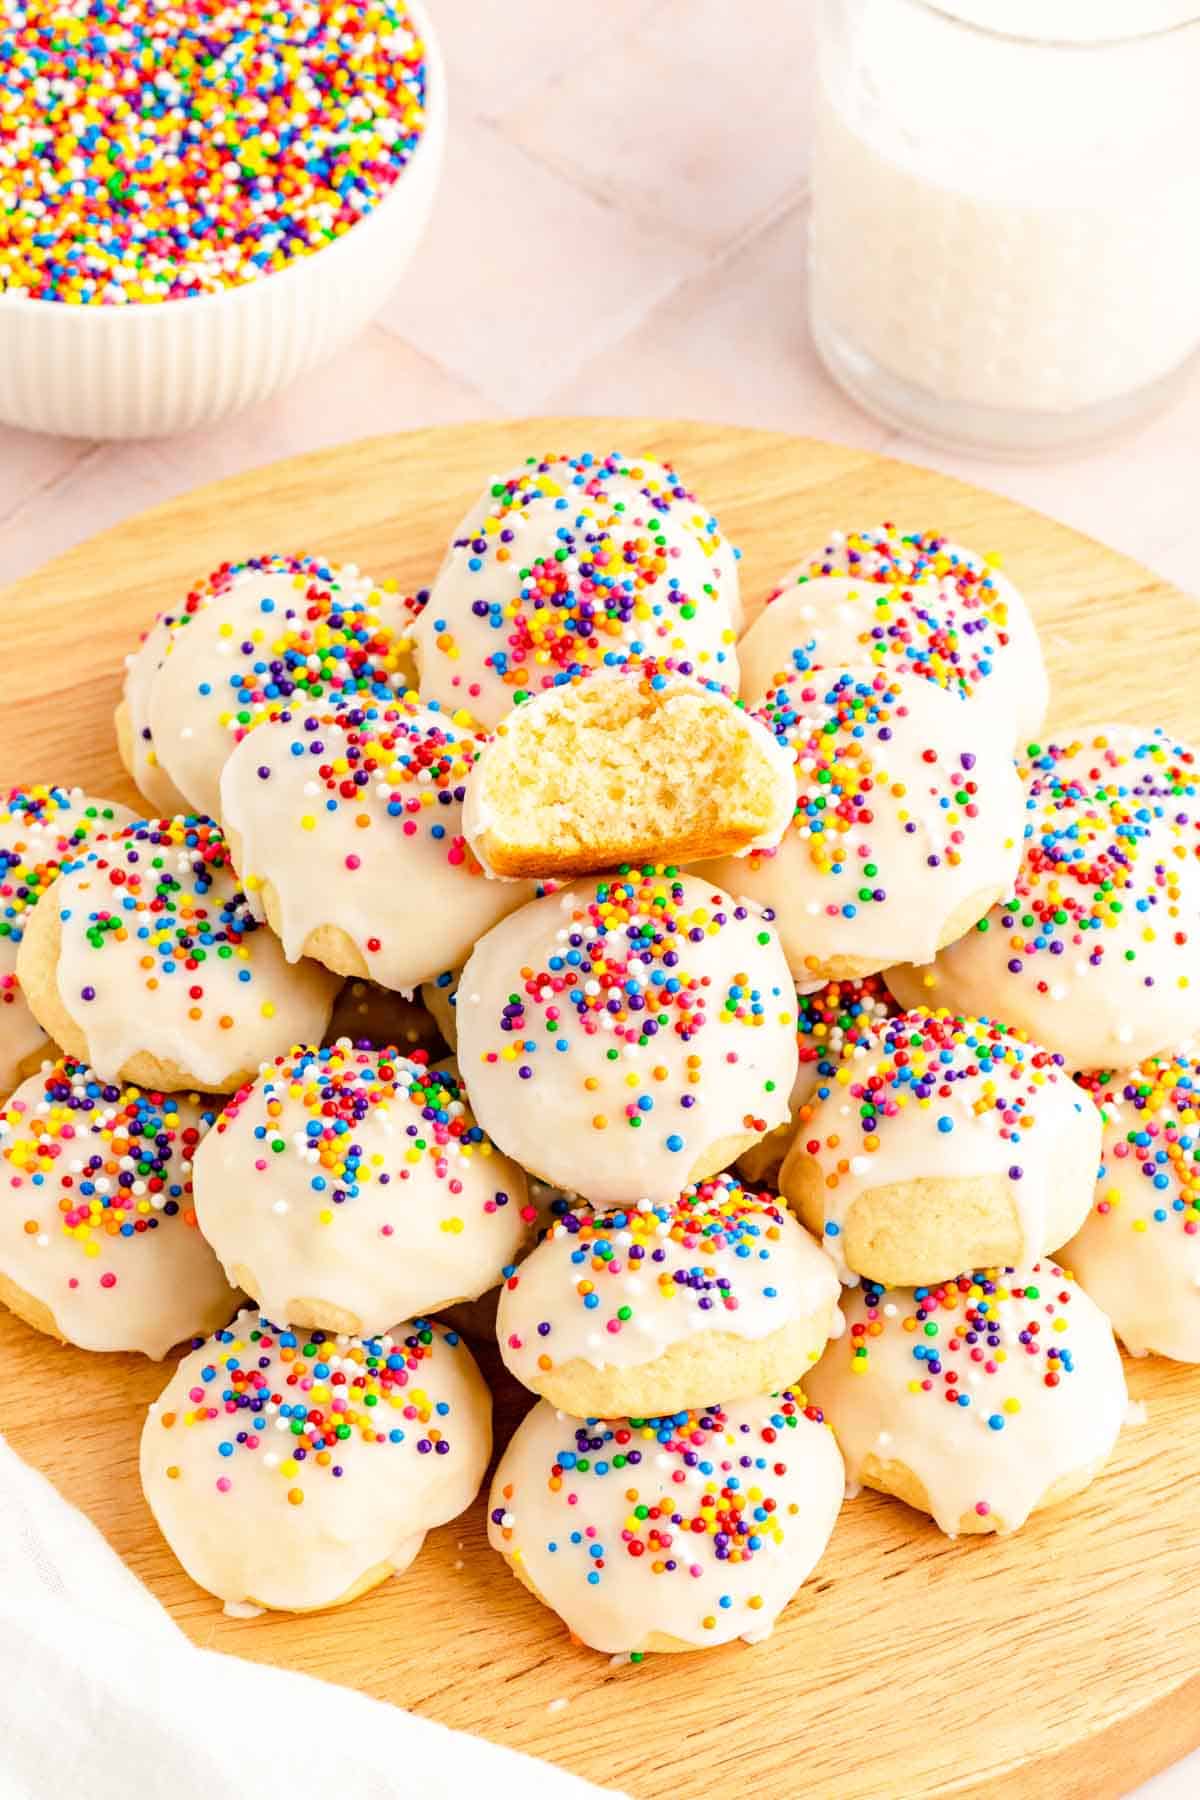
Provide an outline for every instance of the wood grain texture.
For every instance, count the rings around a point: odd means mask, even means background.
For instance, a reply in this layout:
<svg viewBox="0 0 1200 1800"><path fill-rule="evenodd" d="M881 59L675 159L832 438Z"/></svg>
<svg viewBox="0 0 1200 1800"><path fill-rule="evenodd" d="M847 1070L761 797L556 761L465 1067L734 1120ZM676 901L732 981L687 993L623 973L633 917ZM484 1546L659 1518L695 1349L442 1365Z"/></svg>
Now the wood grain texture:
<svg viewBox="0 0 1200 1800"><path fill-rule="evenodd" d="M141 1501L135 1465L143 1409L165 1382L164 1370L134 1357L97 1357L52 1345L6 1315L0 1319L0 1424L14 1445L87 1512L198 1643L319 1674L561 1763L638 1796L727 1796L753 1786L757 1800L878 1800L986 1789L993 1800L1114 1798L1200 1741L1200 1592L1194 1576L1194 1484L1200 1469L1200 1373L1155 1360L1128 1363L1131 1392L1149 1417L1125 1430L1109 1473L1075 1503L1030 1523L1016 1538L951 1542L902 1505L866 1494L846 1507L826 1557L769 1642L619 1667L571 1643L556 1619L520 1588L486 1546L482 1504L430 1537L412 1572L339 1613L231 1621L177 1569ZM541 448L617 447L673 458L744 549L743 590L755 602L800 550L830 529L894 520L999 553L1033 604L1051 665L1056 725L1142 717L1200 737L1200 610L1136 564L1012 503L916 468L817 442L681 422L556 419L440 430L376 440L271 467L191 494L71 552L3 596L7 640L0 675L0 781L78 780L97 793L131 800L110 732L122 661L155 611L219 561L267 550L311 550L417 587L430 579L450 530L489 475ZM527 1403L489 1355L502 1441Z"/></svg>

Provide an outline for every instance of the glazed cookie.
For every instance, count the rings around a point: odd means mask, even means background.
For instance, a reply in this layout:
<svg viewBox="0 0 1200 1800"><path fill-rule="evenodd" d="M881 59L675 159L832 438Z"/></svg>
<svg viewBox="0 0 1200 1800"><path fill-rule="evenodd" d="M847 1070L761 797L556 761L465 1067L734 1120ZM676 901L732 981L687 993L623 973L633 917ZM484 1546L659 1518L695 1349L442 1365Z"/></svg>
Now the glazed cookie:
<svg viewBox="0 0 1200 1800"><path fill-rule="evenodd" d="M389 989L409 991L447 966L462 963L480 935L537 891L532 884L490 882L462 837L463 785L478 750L477 740L438 712L401 701L332 713L285 711L244 738L227 760L221 780L221 806L231 850L252 907L278 934L290 961L309 956L342 975L368 978Z"/></svg>
<svg viewBox="0 0 1200 1800"><path fill-rule="evenodd" d="M831 979L858 978L904 960L922 963L975 924L1012 882L1021 855L1022 792L1011 758L1011 736L937 686L914 676L831 670L790 677L770 692L760 711L795 760L796 797L793 823L777 850L706 863L703 872L736 895L771 907L797 983L810 988Z"/></svg>
<svg viewBox="0 0 1200 1800"><path fill-rule="evenodd" d="M115 720L123 759L138 787L169 814L181 810L218 817L220 772L231 749L255 722L281 707L387 698L412 686L410 607L387 583L382 589L351 564L338 568L318 558L271 555L223 565L188 594L182 604L155 623L127 667L124 695Z"/></svg>
<svg viewBox="0 0 1200 1800"><path fill-rule="evenodd" d="M1040 748L1026 772L1027 809L1024 850L1016 880L973 930L941 951L929 968L901 966L888 971L888 983L902 1004L940 1006L1001 1017L1062 1054L1072 1069L1121 1068L1180 1044L1200 1027L1200 862L1196 858L1200 784L1189 766L1149 756L1130 760L1128 787L1120 779L1093 786L1084 773L1091 754L1073 744Z"/></svg>
<svg viewBox="0 0 1200 1800"><path fill-rule="evenodd" d="M453 1051L457 1046L457 1026L456 1003L461 970L448 970L440 973L430 981L421 984L420 998L435 1022L447 1046Z"/></svg>
<svg viewBox="0 0 1200 1800"><path fill-rule="evenodd" d="M442 1042L438 1024L424 1004L360 979L350 979L343 987L335 1003L324 1041L330 1045L345 1037L355 1045L379 1048L394 1046L409 1055L420 1049L440 1056Z"/></svg>
<svg viewBox="0 0 1200 1800"><path fill-rule="evenodd" d="M788 676L824 667L869 667L886 673L915 674L973 702L973 708L989 714L1010 743L1024 743L1042 728L1050 690L1037 634L1022 596L995 563L930 532L901 534L887 525L880 531L836 533L824 548L801 559L769 596L762 612L738 645L743 693L754 702Z"/></svg>
<svg viewBox="0 0 1200 1800"><path fill-rule="evenodd" d="M718 683L682 676L670 665L650 660L596 673L523 702L502 719L467 778L463 834L488 873L503 878L568 878L653 858L675 864L777 846L791 819L795 797L790 755L769 730Z"/></svg>
<svg viewBox="0 0 1200 1800"><path fill-rule="evenodd" d="M145 1421L139 1466L144 1494L166 1541L188 1574L234 1612L263 1608L303 1613L346 1603L412 1564L428 1531L463 1512L479 1489L491 1450L491 1396L471 1355L457 1335L423 1319L397 1325L385 1336L366 1339L277 1327L250 1308L184 1359Z"/></svg>
<svg viewBox="0 0 1200 1800"><path fill-rule="evenodd" d="M845 1459L847 1479L896 1496L931 1517L946 1534L1016 1531L1036 1509L1056 1504L1084 1490L1109 1459L1128 1406L1124 1374L1108 1320L1082 1289L1051 1262L1037 1262L1022 1269L979 1272L927 1287L889 1289L867 1281L842 1298L848 1329L806 1380L807 1391L829 1418Z"/></svg>
<svg viewBox="0 0 1200 1800"><path fill-rule="evenodd" d="M507 1281L501 1294L496 1328L502 1356L515 1378L562 1411L578 1418L667 1414L701 1405L701 1393L718 1391L731 1400L778 1390L805 1374L840 1321L838 1276L830 1260L775 1197L747 1191L728 1173L687 1188L676 1202L594 1211L584 1208L565 1213Z"/></svg>
<svg viewBox="0 0 1200 1800"><path fill-rule="evenodd" d="M674 1652L765 1638L828 1544L844 1495L842 1458L820 1411L797 1390L664 1417L574 1421L540 1400L516 1431L495 1473L489 1501L489 1538L521 1582L586 1644L606 1653Z"/></svg>
<svg viewBox="0 0 1200 1800"><path fill-rule="evenodd" d="M737 686L736 635L740 619L735 555L714 520L669 467L637 458L585 455L536 458L491 484L456 532L425 607L413 623L422 697L467 710L481 725L494 726L516 701L627 657L667 656L680 660L681 668Z"/></svg>
<svg viewBox="0 0 1200 1800"><path fill-rule="evenodd" d="M780 1173L781 1188L848 1279L858 1275L892 1286L947 1280L946 1269L1029 1263L1070 1237L1088 1213L1099 1163L1101 1120L1089 1096L1069 1078L1060 1057L989 1021L918 1010L887 1021L878 1032L878 1045L860 1063L840 1069L828 1097L817 1102L799 1128Z"/></svg>
<svg viewBox="0 0 1200 1800"><path fill-rule="evenodd" d="M321 1041L339 984L314 962L288 967L276 938L258 926L234 874L223 835L209 819L180 818L137 823L89 852L85 860L62 872L30 917L18 958L18 976L38 1023L74 1058L86 1062L106 1081L127 1081L171 1091L196 1087L212 1092L231 1092L249 1079L261 1063L291 1044Z"/></svg>
<svg viewBox="0 0 1200 1800"><path fill-rule="evenodd" d="M207 1334L229 1319L240 1301L197 1228L192 1195L192 1156L216 1114L197 1096L167 1096L104 1082L83 1065L64 1057L21 1085L0 1112L0 1172L5 1205L0 1221L0 1300L33 1328L91 1351L138 1351L157 1359L184 1339Z"/></svg>
<svg viewBox="0 0 1200 1800"><path fill-rule="evenodd" d="M1102 1162L1093 1205L1081 1229L1060 1252L1061 1259L1112 1321L1115 1331L1134 1354L1152 1352L1185 1362L1200 1362L1200 1058L1182 1051L1178 1055L1154 1059L1121 1074L1079 1078L1096 1098L1104 1123Z"/></svg>
<svg viewBox="0 0 1200 1800"><path fill-rule="evenodd" d="M31 909L65 866L71 866L85 854L89 845L128 824L135 816L125 807L87 797L82 790L42 785L12 788L0 798L0 1095L6 1094L58 1051L31 1011L16 972L18 955Z"/></svg>
<svg viewBox="0 0 1200 1800"><path fill-rule="evenodd" d="M126 658L122 698L115 711L114 724L120 760L146 802L151 816L170 817L189 811L189 803L158 762L148 722L149 701L153 685L180 617L166 612L158 617L144 635L137 651Z"/></svg>
<svg viewBox="0 0 1200 1800"><path fill-rule="evenodd" d="M739 1171L752 1183L767 1182L773 1185L797 1127L816 1100L827 1097L840 1068L863 1060L877 1040L877 1029L899 1010L880 974L853 981L831 982L813 992L797 995L797 1039L799 1066L789 1099L790 1120L743 1153L738 1162Z"/></svg>
<svg viewBox="0 0 1200 1800"><path fill-rule="evenodd" d="M455 1072L446 1067L436 1070L387 1050L354 1049L346 1040L325 1049L297 1049L280 1058L232 1099L196 1158L196 1208L202 1229L231 1277L272 1317L335 1331L376 1332L399 1319L476 1297L495 1285L530 1239L535 1219L522 1171L493 1148L473 1120Z"/></svg>
<svg viewBox="0 0 1200 1800"><path fill-rule="evenodd" d="M784 1119L797 1064L794 991L769 914L741 904L694 877L648 865L642 870L579 882L521 908L483 938L462 973L456 1006L460 1065L480 1124L514 1160L552 1184L604 1205L675 1200L684 1185L720 1170Z"/></svg>

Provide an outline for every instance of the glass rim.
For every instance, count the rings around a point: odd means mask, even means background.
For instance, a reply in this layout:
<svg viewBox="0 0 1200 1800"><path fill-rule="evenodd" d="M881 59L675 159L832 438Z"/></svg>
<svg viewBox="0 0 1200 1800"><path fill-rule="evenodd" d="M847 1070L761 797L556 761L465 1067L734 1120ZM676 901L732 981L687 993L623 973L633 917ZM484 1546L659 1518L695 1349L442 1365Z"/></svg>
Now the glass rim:
<svg viewBox="0 0 1200 1800"><path fill-rule="evenodd" d="M1191 29L1200 24L1200 7L1192 0L1192 9L1186 17L1138 30L1123 30L1113 35L1096 38L1063 38L1031 31L1006 28L1003 24L990 25L963 15L953 10L953 0L905 0L905 2L978 36L1047 49L1080 52L1100 52L1127 44L1148 41Z"/></svg>

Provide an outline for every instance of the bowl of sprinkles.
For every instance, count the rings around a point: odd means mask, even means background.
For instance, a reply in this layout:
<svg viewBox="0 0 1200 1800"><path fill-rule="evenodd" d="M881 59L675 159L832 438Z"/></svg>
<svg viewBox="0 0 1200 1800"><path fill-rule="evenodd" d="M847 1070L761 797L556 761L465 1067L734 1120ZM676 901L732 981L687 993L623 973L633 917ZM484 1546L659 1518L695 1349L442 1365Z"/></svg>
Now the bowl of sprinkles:
<svg viewBox="0 0 1200 1800"><path fill-rule="evenodd" d="M397 283L424 232L436 191L446 127L445 79L436 41L420 0L17 0L0 29L0 420L27 429L98 438L154 436L192 429L264 399L338 350L374 315Z"/></svg>

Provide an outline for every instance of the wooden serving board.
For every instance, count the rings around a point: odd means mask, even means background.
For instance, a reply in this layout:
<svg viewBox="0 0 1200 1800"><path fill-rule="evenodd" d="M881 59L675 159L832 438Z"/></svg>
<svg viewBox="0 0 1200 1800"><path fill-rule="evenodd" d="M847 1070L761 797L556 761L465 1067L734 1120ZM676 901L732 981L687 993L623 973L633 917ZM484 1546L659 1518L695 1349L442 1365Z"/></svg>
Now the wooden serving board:
<svg viewBox="0 0 1200 1800"><path fill-rule="evenodd" d="M5 1314L0 1320L0 1429L92 1519L198 1643L324 1676L551 1760L645 1800L755 1794L757 1800L889 1800L986 1790L990 1797L1116 1797L1200 1741L1200 1588L1196 1573L1196 1483L1200 1473L1200 1372L1155 1360L1128 1363L1130 1390L1148 1416L1125 1430L1109 1473L1075 1503L1035 1519L1015 1538L949 1541L903 1505L867 1494L846 1506L827 1555L765 1646L725 1648L620 1667L570 1642L564 1628L517 1584L485 1542L483 1503L432 1536L411 1572L340 1612L232 1621L177 1568L141 1500L136 1449L145 1406L165 1383L165 1370L135 1357L100 1357L58 1347ZM674 459L744 550L743 589L753 603L802 548L830 529L894 520L999 553L1033 604L1052 669L1056 726L1139 717L1200 738L1200 613L1189 599L1133 562L1008 501L916 468L814 441L679 422L558 419L402 434L284 463L188 494L70 552L4 596L0 780L81 782L95 793L132 801L110 728L124 658L156 611L219 561L268 550L310 550L418 588L431 577L449 533L487 477L537 450L616 447ZM527 1405L491 1354L500 1442Z"/></svg>

